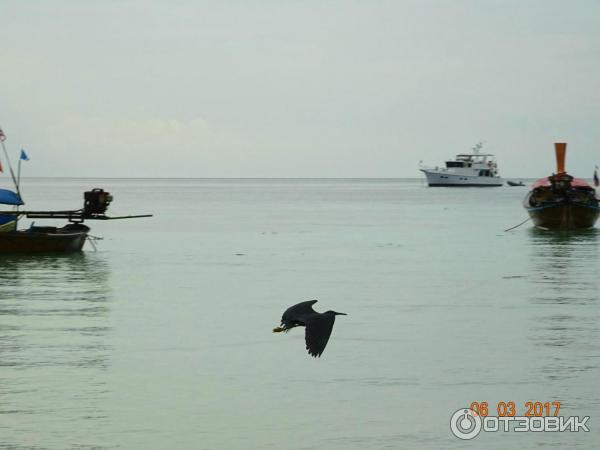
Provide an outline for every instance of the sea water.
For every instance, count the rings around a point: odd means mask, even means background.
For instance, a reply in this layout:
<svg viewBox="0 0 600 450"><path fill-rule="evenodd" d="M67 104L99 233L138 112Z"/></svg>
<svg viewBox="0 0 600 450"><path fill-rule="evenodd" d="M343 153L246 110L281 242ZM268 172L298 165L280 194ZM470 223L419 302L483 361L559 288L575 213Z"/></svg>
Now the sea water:
<svg viewBox="0 0 600 450"><path fill-rule="evenodd" d="M450 433L450 415L474 402L487 402L492 416L500 402L514 402L517 416L526 413L526 402L561 402L560 416L590 416L587 433L482 432L468 445L489 449L597 448L600 425L600 371L599 232L558 233L534 230L529 222L509 232L504 231L528 218L521 204L527 187L473 188L427 188L421 180L225 179L157 180L95 179L25 179L22 190L28 209L79 208L84 190L100 186L115 195L109 214L154 213L154 218L90 223L98 250L87 244L82 254L59 256L0 256L0 449L341 449L420 449L463 448L468 444ZM302 328L281 335L272 333L286 307L307 299L319 299L314 309L341 311L324 355L317 360L306 353Z"/></svg>

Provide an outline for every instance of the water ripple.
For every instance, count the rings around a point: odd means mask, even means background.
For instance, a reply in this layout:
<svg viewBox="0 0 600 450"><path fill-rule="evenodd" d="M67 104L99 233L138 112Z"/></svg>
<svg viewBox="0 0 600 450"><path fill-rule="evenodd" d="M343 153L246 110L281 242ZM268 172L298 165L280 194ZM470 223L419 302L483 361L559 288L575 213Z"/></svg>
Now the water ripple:
<svg viewBox="0 0 600 450"><path fill-rule="evenodd" d="M34 436L41 421L45 424L47 435L64 432L77 416L81 427L102 427L107 415L101 408L102 399L109 393L103 374L110 365L110 347L107 343L107 336L111 333L110 318L112 295L109 281L110 273L108 262L101 254L77 254L53 256L47 255L3 257L0 261L0 377L0 413L8 423L20 424L4 431L1 449L39 448L31 445L22 446L22 436Z"/></svg>

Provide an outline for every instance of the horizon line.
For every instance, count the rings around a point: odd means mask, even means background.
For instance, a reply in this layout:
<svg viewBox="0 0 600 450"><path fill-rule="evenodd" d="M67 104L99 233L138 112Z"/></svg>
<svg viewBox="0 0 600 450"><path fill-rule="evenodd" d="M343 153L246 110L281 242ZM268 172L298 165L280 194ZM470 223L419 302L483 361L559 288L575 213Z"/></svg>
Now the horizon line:
<svg viewBox="0 0 600 450"><path fill-rule="evenodd" d="M364 180L427 180L423 177L389 177L384 176L380 177L364 176L333 177L313 176L303 176L295 177L275 176L255 177L257 176L239 177L223 176L201 177L187 177L183 176L177 177L166 177L160 176L156 177L148 176L22 176L20 180L31 179L128 179L151 180L170 180L185 179L189 180L230 179L243 179L252 180L263 179L261 180L270 179L274 180L289 179L304 180L317 179L347 180L351 179ZM540 177L524 177L514 176L512 177L502 177L502 179L530 179L535 180Z"/></svg>

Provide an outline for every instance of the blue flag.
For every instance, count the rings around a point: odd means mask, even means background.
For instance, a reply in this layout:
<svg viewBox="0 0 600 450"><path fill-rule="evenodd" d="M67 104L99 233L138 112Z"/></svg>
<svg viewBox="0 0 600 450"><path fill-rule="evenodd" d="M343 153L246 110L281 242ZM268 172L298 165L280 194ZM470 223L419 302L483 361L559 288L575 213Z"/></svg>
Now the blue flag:
<svg viewBox="0 0 600 450"><path fill-rule="evenodd" d="M28 161L30 159L24 150L25 149L21 149L20 160Z"/></svg>

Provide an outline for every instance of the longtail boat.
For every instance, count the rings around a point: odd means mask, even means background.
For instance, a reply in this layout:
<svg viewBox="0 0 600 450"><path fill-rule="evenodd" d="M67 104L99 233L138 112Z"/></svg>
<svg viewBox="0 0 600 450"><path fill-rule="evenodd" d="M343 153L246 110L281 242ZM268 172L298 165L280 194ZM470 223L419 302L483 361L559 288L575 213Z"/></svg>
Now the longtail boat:
<svg viewBox="0 0 600 450"><path fill-rule="evenodd" d="M27 211L18 209L25 204L21 197L19 186L20 184L21 161L29 159L23 149L19 158L18 177L15 176L5 144L6 136L0 127L0 143L10 170L10 174L16 190L0 189L0 205L8 205L13 207L13 211L0 211L0 254L13 253L76 252L81 251L87 239L90 228L83 222L87 220L109 220L148 217L153 216L150 214L110 217L105 214L113 198L111 194L98 187L84 193L84 203L83 208L72 210ZM25 229L18 229L18 222L22 217L44 219L65 219L69 222L62 227L46 226L31 226Z"/></svg>
<svg viewBox="0 0 600 450"><path fill-rule="evenodd" d="M98 187L84 193L84 207L76 210L46 211L0 211L0 254L7 253L77 252L82 250L91 229L82 222L88 220L110 220L149 217L153 216L150 214L109 217L105 213L113 198L111 194ZM18 220L24 217L42 219L67 219L68 223L62 227L44 226L31 226L25 229L17 229ZM19 206L24 204L17 193L4 189L0 189L0 204Z"/></svg>
<svg viewBox="0 0 600 450"><path fill-rule="evenodd" d="M531 190L524 199L523 205L528 212L534 224L538 227L548 229L570 230L592 228L600 215L600 201L594 188L584 180L569 175L565 169L566 143L555 143L555 149L557 165L557 173L538 180L532 185Z"/></svg>

